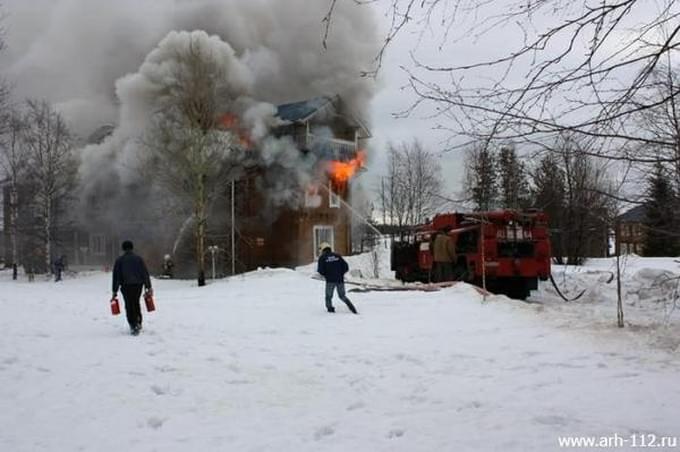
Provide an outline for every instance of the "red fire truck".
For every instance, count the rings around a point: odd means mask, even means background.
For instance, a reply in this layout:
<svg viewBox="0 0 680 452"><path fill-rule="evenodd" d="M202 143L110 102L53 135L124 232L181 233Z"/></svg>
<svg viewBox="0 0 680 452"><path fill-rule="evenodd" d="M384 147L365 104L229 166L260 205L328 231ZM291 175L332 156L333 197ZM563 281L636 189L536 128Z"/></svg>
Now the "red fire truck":
<svg viewBox="0 0 680 452"><path fill-rule="evenodd" d="M547 216L543 212L533 211L500 210L487 212L437 214L430 223L420 226L408 240L393 242L391 264L397 278L405 282L434 282L432 246L435 234L446 233L454 240L457 259L453 264L453 278L482 286L485 280L488 291L501 293L517 299L526 299L531 291L537 288L537 279L546 280L550 277L550 266L551 250L549 241Z"/></svg>

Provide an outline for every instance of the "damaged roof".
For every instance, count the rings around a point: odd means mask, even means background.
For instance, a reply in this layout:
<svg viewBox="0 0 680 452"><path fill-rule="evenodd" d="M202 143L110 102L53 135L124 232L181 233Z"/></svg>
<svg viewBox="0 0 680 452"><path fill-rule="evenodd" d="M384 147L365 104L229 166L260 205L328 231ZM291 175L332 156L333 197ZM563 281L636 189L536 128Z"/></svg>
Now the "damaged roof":
<svg viewBox="0 0 680 452"><path fill-rule="evenodd" d="M276 116L282 120L290 123L301 122L306 122L310 120L319 113L325 110L332 109L331 116L341 116L353 126L360 130L360 138L368 138L372 135L364 123L357 117L350 112L346 112L343 114L339 114L342 108L342 99L338 96L320 96L310 99L297 102L283 104L278 106Z"/></svg>
<svg viewBox="0 0 680 452"><path fill-rule="evenodd" d="M320 110L333 102L332 98L324 96L322 97L318 97L303 101L279 105L277 108L277 115L280 119L293 122L300 121L304 121L308 119Z"/></svg>

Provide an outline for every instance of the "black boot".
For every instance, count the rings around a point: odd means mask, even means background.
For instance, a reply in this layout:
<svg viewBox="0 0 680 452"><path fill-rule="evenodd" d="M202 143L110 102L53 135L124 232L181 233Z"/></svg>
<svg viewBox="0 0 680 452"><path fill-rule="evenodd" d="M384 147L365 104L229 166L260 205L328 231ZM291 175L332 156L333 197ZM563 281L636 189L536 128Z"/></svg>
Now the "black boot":
<svg viewBox="0 0 680 452"><path fill-rule="evenodd" d="M350 311L355 314L359 314L358 313L354 305L348 300L349 301L345 301Z"/></svg>
<svg viewBox="0 0 680 452"><path fill-rule="evenodd" d="M327 310L330 313L335 313L335 308L333 307L328 307Z"/></svg>

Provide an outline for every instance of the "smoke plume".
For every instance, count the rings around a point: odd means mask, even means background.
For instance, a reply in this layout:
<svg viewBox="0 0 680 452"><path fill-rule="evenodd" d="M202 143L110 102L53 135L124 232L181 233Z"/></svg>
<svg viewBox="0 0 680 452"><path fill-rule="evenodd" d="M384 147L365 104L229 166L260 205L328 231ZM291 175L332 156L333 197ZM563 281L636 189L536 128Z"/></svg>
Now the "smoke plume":
<svg viewBox="0 0 680 452"><path fill-rule="evenodd" d="M269 136L276 104L307 99L322 95L340 95L349 110L365 120L369 120L367 109L376 88L372 80L360 77L360 72L370 66L379 44L372 10L348 1L337 2L325 51L322 45L324 26L322 20L329 6L326 1L290 0L97 0L2 0L7 16L6 24L8 49L0 58L4 74L14 85L15 97L43 98L53 103L65 117L75 133L85 139L104 124L112 124L116 130L102 143L80 149L80 175L84 199L95 195L109 200L114 210L123 210L132 200L140 208L151 197L154 187L144 187L140 182L137 167L143 150L139 143L170 76L174 53L198 33L223 57L232 92L232 100L241 107L241 120L261 150L261 157L265 163L283 169L277 174L270 174L260 183L272 193L270 202L278 206L297 193L296 185L309 178L309 162L300 160L292 142Z"/></svg>
<svg viewBox="0 0 680 452"><path fill-rule="evenodd" d="M84 136L101 124L118 122L118 101L114 83L125 75L137 72L146 57L170 31L199 30L218 36L232 47L239 58L252 72L252 86L257 99L274 104L299 100L319 95L340 94L356 113L365 115L367 104L372 97L374 86L371 80L359 77L360 72L371 64L377 47L376 24L370 8L358 7L351 2L337 2L326 52L322 47L323 19L328 7L326 1L287 0L133 0L4 0L3 5L7 13L7 51L0 59L6 76L14 82L17 97L45 98L55 104L67 118L76 132Z"/></svg>

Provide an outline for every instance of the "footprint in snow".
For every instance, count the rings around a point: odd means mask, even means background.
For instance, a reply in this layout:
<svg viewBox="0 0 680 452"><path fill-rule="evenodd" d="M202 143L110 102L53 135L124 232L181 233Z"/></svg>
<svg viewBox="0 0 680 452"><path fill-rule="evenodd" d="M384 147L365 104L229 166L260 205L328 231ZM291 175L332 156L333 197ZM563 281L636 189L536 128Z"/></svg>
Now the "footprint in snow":
<svg viewBox="0 0 680 452"><path fill-rule="evenodd" d="M630 372L626 372L618 374L612 376L615 378L632 378L637 377L640 375L638 373Z"/></svg>
<svg viewBox="0 0 680 452"><path fill-rule="evenodd" d="M483 405L481 402L474 400L458 408L457 411L460 412L464 410L473 409L480 409Z"/></svg>
<svg viewBox="0 0 680 452"><path fill-rule="evenodd" d="M573 423L573 420L571 419L556 415L545 415L543 416L537 416L532 419L536 422L540 424L552 426L565 426Z"/></svg>
<svg viewBox="0 0 680 452"><path fill-rule="evenodd" d="M392 439L399 438L405 435L405 430L403 429L393 429L388 432L387 437L387 438Z"/></svg>
<svg viewBox="0 0 680 452"><path fill-rule="evenodd" d="M354 411L365 407L366 406L365 403L360 401L361 402L357 402L350 405L345 409L348 411Z"/></svg>
<svg viewBox="0 0 680 452"><path fill-rule="evenodd" d="M168 388L164 388L160 386L156 385L152 385L150 388L153 393L160 396L160 395L164 395L168 392Z"/></svg>
<svg viewBox="0 0 680 452"><path fill-rule="evenodd" d="M325 437L333 435L335 432L334 428L331 426L324 426L317 429L314 434L314 438L317 442Z"/></svg>
<svg viewBox="0 0 680 452"><path fill-rule="evenodd" d="M147 419L147 426L154 429L158 429L161 428L166 420L158 417L151 417Z"/></svg>

